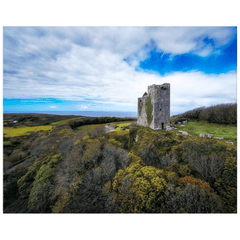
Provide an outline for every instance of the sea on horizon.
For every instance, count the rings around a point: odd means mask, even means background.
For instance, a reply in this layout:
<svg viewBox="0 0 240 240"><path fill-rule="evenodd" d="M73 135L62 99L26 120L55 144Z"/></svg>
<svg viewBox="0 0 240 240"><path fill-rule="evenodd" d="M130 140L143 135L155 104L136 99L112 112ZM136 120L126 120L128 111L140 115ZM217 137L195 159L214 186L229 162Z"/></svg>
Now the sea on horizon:
<svg viewBox="0 0 240 240"><path fill-rule="evenodd" d="M104 116L113 117L137 117L137 113L135 112L123 112L105 111L42 111L40 112L3 112L6 113L10 113L14 114L14 113L18 114L23 113L36 113L41 114L39 113L48 114L65 115L87 116L92 117L106 117Z"/></svg>

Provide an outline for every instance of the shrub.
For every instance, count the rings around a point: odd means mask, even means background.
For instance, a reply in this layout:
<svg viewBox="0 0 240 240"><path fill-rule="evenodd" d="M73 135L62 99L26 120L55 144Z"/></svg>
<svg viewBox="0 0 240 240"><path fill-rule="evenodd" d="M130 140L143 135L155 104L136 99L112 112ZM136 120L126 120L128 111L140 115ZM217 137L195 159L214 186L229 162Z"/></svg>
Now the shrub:
<svg viewBox="0 0 240 240"><path fill-rule="evenodd" d="M51 187L52 183L52 179L54 175L55 169L61 158L59 155L54 155L46 158L37 172L33 183L29 197L28 207L31 212L49 212L50 210L50 202L49 200Z"/></svg>
<svg viewBox="0 0 240 240"><path fill-rule="evenodd" d="M9 160L11 163L12 164L13 164L19 161L20 160L21 160L27 157L27 153L22 151L19 149L16 150L10 155Z"/></svg>
<svg viewBox="0 0 240 240"><path fill-rule="evenodd" d="M223 200L224 204L224 212L229 213L236 213L237 211L237 159L233 157L228 157L225 162L224 167L223 173L221 177L217 179L217 180L214 185L215 188Z"/></svg>
<svg viewBox="0 0 240 240"><path fill-rule="evenodd" d="M167 213L218 213L223 212L222 202L218 195L214 192L212 188L210 188L209 184L199 179L191 177L187 177L179 179L180 187L177 187L173 184L168 184L168 190L165 197L167 197L164 211Z"/></svg>
<svg viewBox="0 0 240 240"><path fill-rule="evenodd" d="M120 212L162 212L166 198L165 197L165 192L167 188L167 184L163 176L163 171L151 166L144 166L144 164L140 158L135 156L132 153L131 157L133 158L132 162L129 167L127 167L125 171L120 169L116 175L113 180L112 186L112 190L115 196L114 201L119 204ZM106 185L104 186L108 189L104 191L109 191L109 182L107 187Z"/></svg>
<svg viewBox="0 0 240 240"><path fill-rule="evenodd" d="M187 165L180 165L179 172L179 173L181 177L188 176L191 174L191 171Z"/></svg>

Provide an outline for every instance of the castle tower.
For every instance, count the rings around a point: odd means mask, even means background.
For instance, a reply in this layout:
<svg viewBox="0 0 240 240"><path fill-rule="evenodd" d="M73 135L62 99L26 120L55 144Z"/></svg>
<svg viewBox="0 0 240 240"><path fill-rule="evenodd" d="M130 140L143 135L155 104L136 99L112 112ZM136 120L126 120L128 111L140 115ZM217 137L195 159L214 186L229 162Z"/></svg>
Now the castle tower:
<svg viewBox="0 0 240 240"><path fill-rule="evenodd" d="M154 84L150 86L148 86L148 93L146 93L140 98L138 98L138 117L137 124L142 126L149 127L155 130L161 129L165 129L167 124L168 126L170 123L170 85L169 83L165 83L161 85L156 85Z"/></svg>

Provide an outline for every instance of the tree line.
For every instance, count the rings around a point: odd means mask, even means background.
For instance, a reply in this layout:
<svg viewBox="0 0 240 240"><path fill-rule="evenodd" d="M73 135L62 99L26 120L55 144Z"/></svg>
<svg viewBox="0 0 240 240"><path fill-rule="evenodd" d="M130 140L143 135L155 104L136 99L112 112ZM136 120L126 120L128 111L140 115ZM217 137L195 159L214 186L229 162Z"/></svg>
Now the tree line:
<svg viewBox="0 0 240 240"><path fill-rule="evenodd" d="M223 104L213 105L209 107L202 107L191 110L181 114L177 115L177 117L192 119L197 120L201 120L206 121L210 123L227 124L237 124L237 103L230 103L228 104Z"/></svg>

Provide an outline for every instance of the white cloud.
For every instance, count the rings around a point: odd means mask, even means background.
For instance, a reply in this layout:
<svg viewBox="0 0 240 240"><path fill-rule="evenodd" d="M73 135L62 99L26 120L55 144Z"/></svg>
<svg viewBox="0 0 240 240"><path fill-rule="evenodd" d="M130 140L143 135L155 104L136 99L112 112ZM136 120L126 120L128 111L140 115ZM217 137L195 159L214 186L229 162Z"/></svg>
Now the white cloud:
<svg viewBox="0 0 240 240"><path fill-rule="evenodd" d="M81 110L85 110L90 108L90 104L86 105L82 104L83 105L79 105L78 108Z"/></svg>
<svg viewBox="0 0 240 240"><path fill-rule="evenodd" d="M50 108L54 109L58 107L56 106L50 106Z"/></svg>
<svg viewBox="0 0 240 240"><path fill-rule="evenodd" d="M192 52L201 56L207 56L217 51L212 45L203 41L206 37L213 39L217 47L227 44L235 33L233 28L194 28L190 27L176 28L171 27L151 28L143 27L93 28L43 28L43 36L39 37L36 29L26 28L3 29L6 33L17 41L16 51L4 47L4 59L14 59L20 57L28 60L15 62L12 66L6 61L4 68L17 67L17 74L12 75L4 74L4 98L52 98L90 102L109 103L119 106L133 107L135 110L137 106L137 98L142 96L149 85L167 82L171 83L171 107L174 112L183 108L189 108L236 100L236 71L218 75L209 75L199 72L176 72L163 77L151 72L136 71L135 67L147 57L152 48L151 39L156 43L158 51L165 53L170 53L172 57L177 54ZM90 109L90 104L79 105L79 109ZM130 65L122 59L129 57Z"/></svg>

